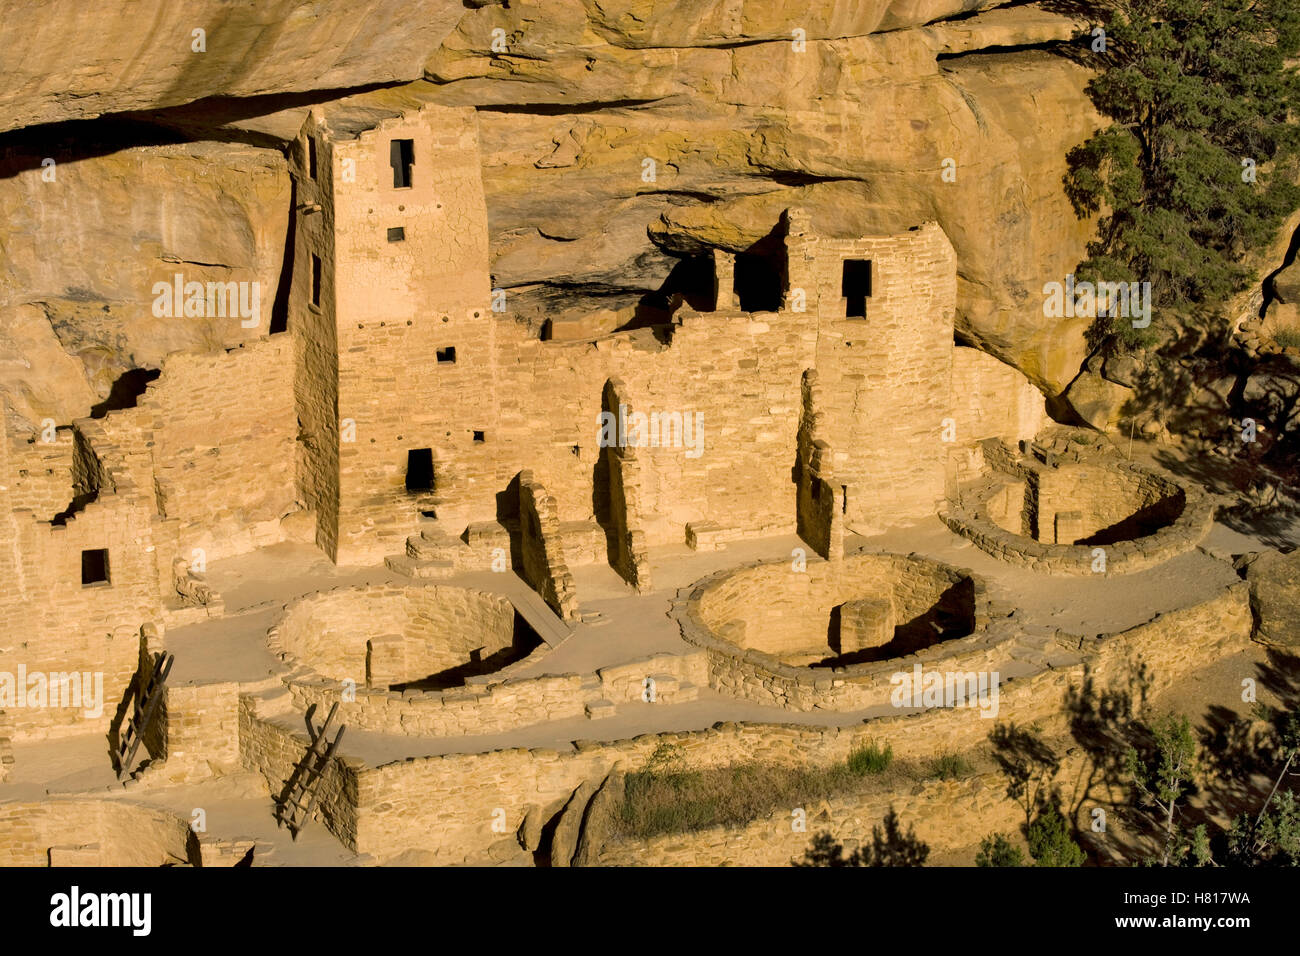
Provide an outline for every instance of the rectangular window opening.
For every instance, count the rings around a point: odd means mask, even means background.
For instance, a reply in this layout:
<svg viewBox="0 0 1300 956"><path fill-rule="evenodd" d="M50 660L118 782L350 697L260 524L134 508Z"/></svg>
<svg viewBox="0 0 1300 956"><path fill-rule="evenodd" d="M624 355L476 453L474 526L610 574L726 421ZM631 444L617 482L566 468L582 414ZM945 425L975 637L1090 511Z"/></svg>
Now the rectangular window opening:
<svg viewBox="0 0 1300 956"><path fill-rule="evenodd" d="M313 305L318 306L321 304L321 279L322 271L320 258L314 254L311 257L311 301Z"/></svg>
<svg viewBox="0 0 1300 956"><path fill-rule="evenodd" d="M448 347L436 350L436 358L438 363L454 364L456 361L456 352L455 347Z"/></svg>
<svg viewBox="0 0 1300 956"><path fill-rule="evenodd" d="M307 147L308 167L309 177L314 180L317 178L317 156L316 143L313 137L309 136L307 140Z"/></svg>
<svg viewBox="0 0 1300 956"><path fill-rule="evenodd" d="M866 318L866 299L872 295L872 262L868 260L856 260L851 259L843 261L842 284L842 296L846 301L846 318Z"/></svg>
<svg viewBox="0 0 1300 956"><path fill-rule="evenodd" d="M81 551L81 574L83 587L110 583L108 549L90 549Z"/></svg>
<svg viewBox="0 0 1300 956"><path fill-rule="evenodd" d="M412 139L393 139L390 144L390 163L393 169L394 188L409 188L412 184L412 168L414 161Z"/></svg>
<svg viewBox="0 0 1300 956"><path fill-rule="evenodd" d="M392 227L387 229L387 241L391 243L396 242L404 241L405 238L404 227Z"/></svg>
<svg viewBox="0 0 1300 956"><path fill-rule="evenodd" d="M485 442L485 431L481 430L474 430L472 433L474 443L481 443Z"/></svg>
<svg viewBox="0 0 1300 956"><path fill-rule="evenodd" d="M435 483L434 468L431 448L408 450L408 456L405 486L408 493L426 493L432 491Z"/></svg>

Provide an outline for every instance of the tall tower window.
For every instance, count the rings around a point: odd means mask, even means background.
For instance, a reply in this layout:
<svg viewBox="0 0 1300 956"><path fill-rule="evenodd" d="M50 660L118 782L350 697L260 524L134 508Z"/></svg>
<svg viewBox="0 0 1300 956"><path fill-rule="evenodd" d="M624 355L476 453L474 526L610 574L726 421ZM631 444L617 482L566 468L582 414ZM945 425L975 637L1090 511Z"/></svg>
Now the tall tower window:
<svg viewBox="0 0 1300 956"><path fill-rule="evenodd" d="M872 295L872 261L850 259L843 262L842 283L842 295L846 302L846 318L866 318L866 299Z"/></svg>
<svg viewBox="0 0 1300 956"><path fill-rule="evenodd" d="M319 306L321 302L321 272L322 270L320 258L314 254L311 255L311 301L313 305Z"/></svg>
<svg viewBox="0 0 1300 956"><path fill-rule="evenodd" d="M412 184L412 168L414 161L413 139L395 139L390 142L390 163L393 169L394 188L409 188Z"/></svg>

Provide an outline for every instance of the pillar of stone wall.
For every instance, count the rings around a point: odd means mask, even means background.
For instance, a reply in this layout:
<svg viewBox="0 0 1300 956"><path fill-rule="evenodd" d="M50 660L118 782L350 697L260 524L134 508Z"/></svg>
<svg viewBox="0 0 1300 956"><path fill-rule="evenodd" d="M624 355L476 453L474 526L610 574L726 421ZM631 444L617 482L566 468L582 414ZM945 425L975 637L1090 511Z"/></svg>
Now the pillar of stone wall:
<svg viewBox="0 0 1300 956"><path fill-rule="evenodd" d="M712 254L714 273L714 310L732 310L738 307L734 290L734 268L735 258L734 254L718 249L713 249Z"/></svg>
<svg viewBox="0 0 1300 956"><path fill-rule="evenodd" d="M803 407L798 435L798 487L796 501L796 526L798 535L825 559L837 560L843 557L843 532L844 491L835 480L830 445L820 437L823 421L817 409L821 393L816 370L805 370L802 381L802 397Z"/></svg>
<svg viewBox="0 0 1300 956"><path fill-rule="evenodd" d="M786 211L784 217L787 280L784 307L789 312L817 314L818 285L813 268L818 242L817 238L813 231L810 218L806 211L800 208L793 208Z"/></svg>
<svg viewBox="0 0 1300 956"><path fill-rule="evenodd" d="M579 616L576 589L560 543L560 524L555 501L535 479L531 471L526 470L519 477L521 541L523 574L527 583L537 591L551 608L564 620L577 620Z"/></svg>
<svg viewBox="0 0 1300 956"><path fill-rule="evenodd" d="M634 447L626 447L621 444L622 435L616 435L614 441L599 451L605 455L608 467L610 533L613 538L612 567L642 594L651 589L649 561L646 539L640 523L642 463ZM615 415L615 422L621 422L620 408L628 404L626 384L620 379L612 378L606 382L602 398L602 411Z"/></svg>

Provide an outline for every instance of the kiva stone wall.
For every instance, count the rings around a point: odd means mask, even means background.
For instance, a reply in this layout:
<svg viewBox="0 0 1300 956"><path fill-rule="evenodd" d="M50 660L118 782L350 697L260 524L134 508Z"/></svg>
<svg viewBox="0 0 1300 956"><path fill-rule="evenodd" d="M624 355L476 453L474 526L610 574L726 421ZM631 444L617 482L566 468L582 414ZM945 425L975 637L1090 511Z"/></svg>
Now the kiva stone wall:
<svg viewBox="0 0 1300 956"><path fill-rule="evenodd" d="M514 644L516 637L516 614L509 600L482 591L446 586L403 587L376 585L356 588L339 588L303 598L289 606L283 618L271 631L272 642L286 660L330 681L337 690L343 680L353 680L359 688L367 684L367 645L371 640L392 636L401 639L400 667L388 670L389 684L415 680L470 662L470 651L481 650L484 658Z"/></svg>
<svg viewBox="0 0 1300 956"><path fill-rule="evenodd" d="M423 863L484 862L522 852L515 834L530 820L538 827L565 805L580 787L601 781L613 771L639 769L662 742L679 746L687 766L703 768L753 761L790 765L834 763L869 741L890 745L898 758L922 760L983 745L994 722L970 708L928 708L839 727L721 723L705 731L654 734L608 743L580 742L563 750L512 750L415 758L368 769L347 760L331 773L325 824L348 846L386 863L418 853ZM1159 616L1151 622L1099 640L1061 637L1080 648L1079 662L1001 683L996 720L1039 725L1046 734L1066 731L1063 707L1067 687L1082 682L1086 662L1101 679L1128 679L1138 657L1150 664L1158 691L1196 668L1250 646L1249 596L1244 585L1232 585L1202 605ZM241 700L241 750L246 765L261 770L270 783L283 780L305 739L254 715L251 697ZM635 672L622 674L629 692L635 688Z"/></svg>
<svg viewBox="0 0 1300 956"><path fill-rule="evenodd" d="M0 804L0 866L122 866L151 867L199 862L198 845L188 821L167 810L111 799L71 799L52 797L37 803L20 802Z"/></svg>
<svg viewBox="0 0 1300 956"><path fill-rule="evenodd" d="M1212 529L1216 508L1215 500L1201 489L1168 476L1156 474L1136 462L1120 461L1101 467L1063 466L1066 471L1016 468L1019 473L1010 484L1019 485L1022 474L1028 484L1020 527L1027 532L1037 527L1043 542L1011 530L1017 523L1006 489L990 481L949 501L940 516L950 528L1001 560L1047 573L1073 575L1130 573L1153 567L1196 547ZM1148 535L1099 546L1054 544L1056 510L1081 511L1080 504L1095 503L1095 516L1082 522L1083 534L1111 524L1146 504L1159 508L1164 502L1172 522ZM1046 493L1043 497L1033 486L1045 476ZM1104 569L1098 561L1097 547L1104 553Z"/></svg>
<svg viewBox="0 0 1300 956"><path fill-rule="evenodd" d="M819 654L823 657L835 656L828 631L832 609L851 600L875 595L891 599L900 625L925 616L937 607L966 622L966 634L977 628L976 583L969 574L917 556L858 553L833 562L810 562L800 571L789 561L752 565L715 576L695 586L694 618L715 636L731 643L741 652L752 649L778 657Z"/></svg>

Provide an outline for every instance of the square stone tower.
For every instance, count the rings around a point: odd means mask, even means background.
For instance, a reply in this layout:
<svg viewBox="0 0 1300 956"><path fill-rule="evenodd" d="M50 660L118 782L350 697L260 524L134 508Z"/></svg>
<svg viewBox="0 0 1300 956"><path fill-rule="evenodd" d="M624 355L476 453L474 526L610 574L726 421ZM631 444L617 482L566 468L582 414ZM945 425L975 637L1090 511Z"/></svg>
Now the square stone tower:
<svg viewBox="0 0 1300 956"><path fill-rule="evenodd" d="M935 513L936 504L943 496L948 445L944 442L944 420L951 415L951 386L957 266L953 247L937 222L928 222L902 233L886 236L845 239L816 236L801 209L787 213L786 310L813 312L817 330L815 390L806 391L803 428L805 450L818 441L818 468L804 468L802 501L817 500L818 524L826 525L829 508L840 510L846 528L867 534L903 520Z"/></svg>
<svg viewBox="0 0 1300 956"><path fill-rule="evenodd" d="M487 228L475 110L424 105L377 121L372 111L311 113L290 156L296 207L289 323L296 342L296 401L300 423L299 494L317 514L317 543L338 563L373 563L394 552L418 526L420 511L437 505L439 461L472 444L483 409L481 390L490 391L492 333Z"/></svg>

